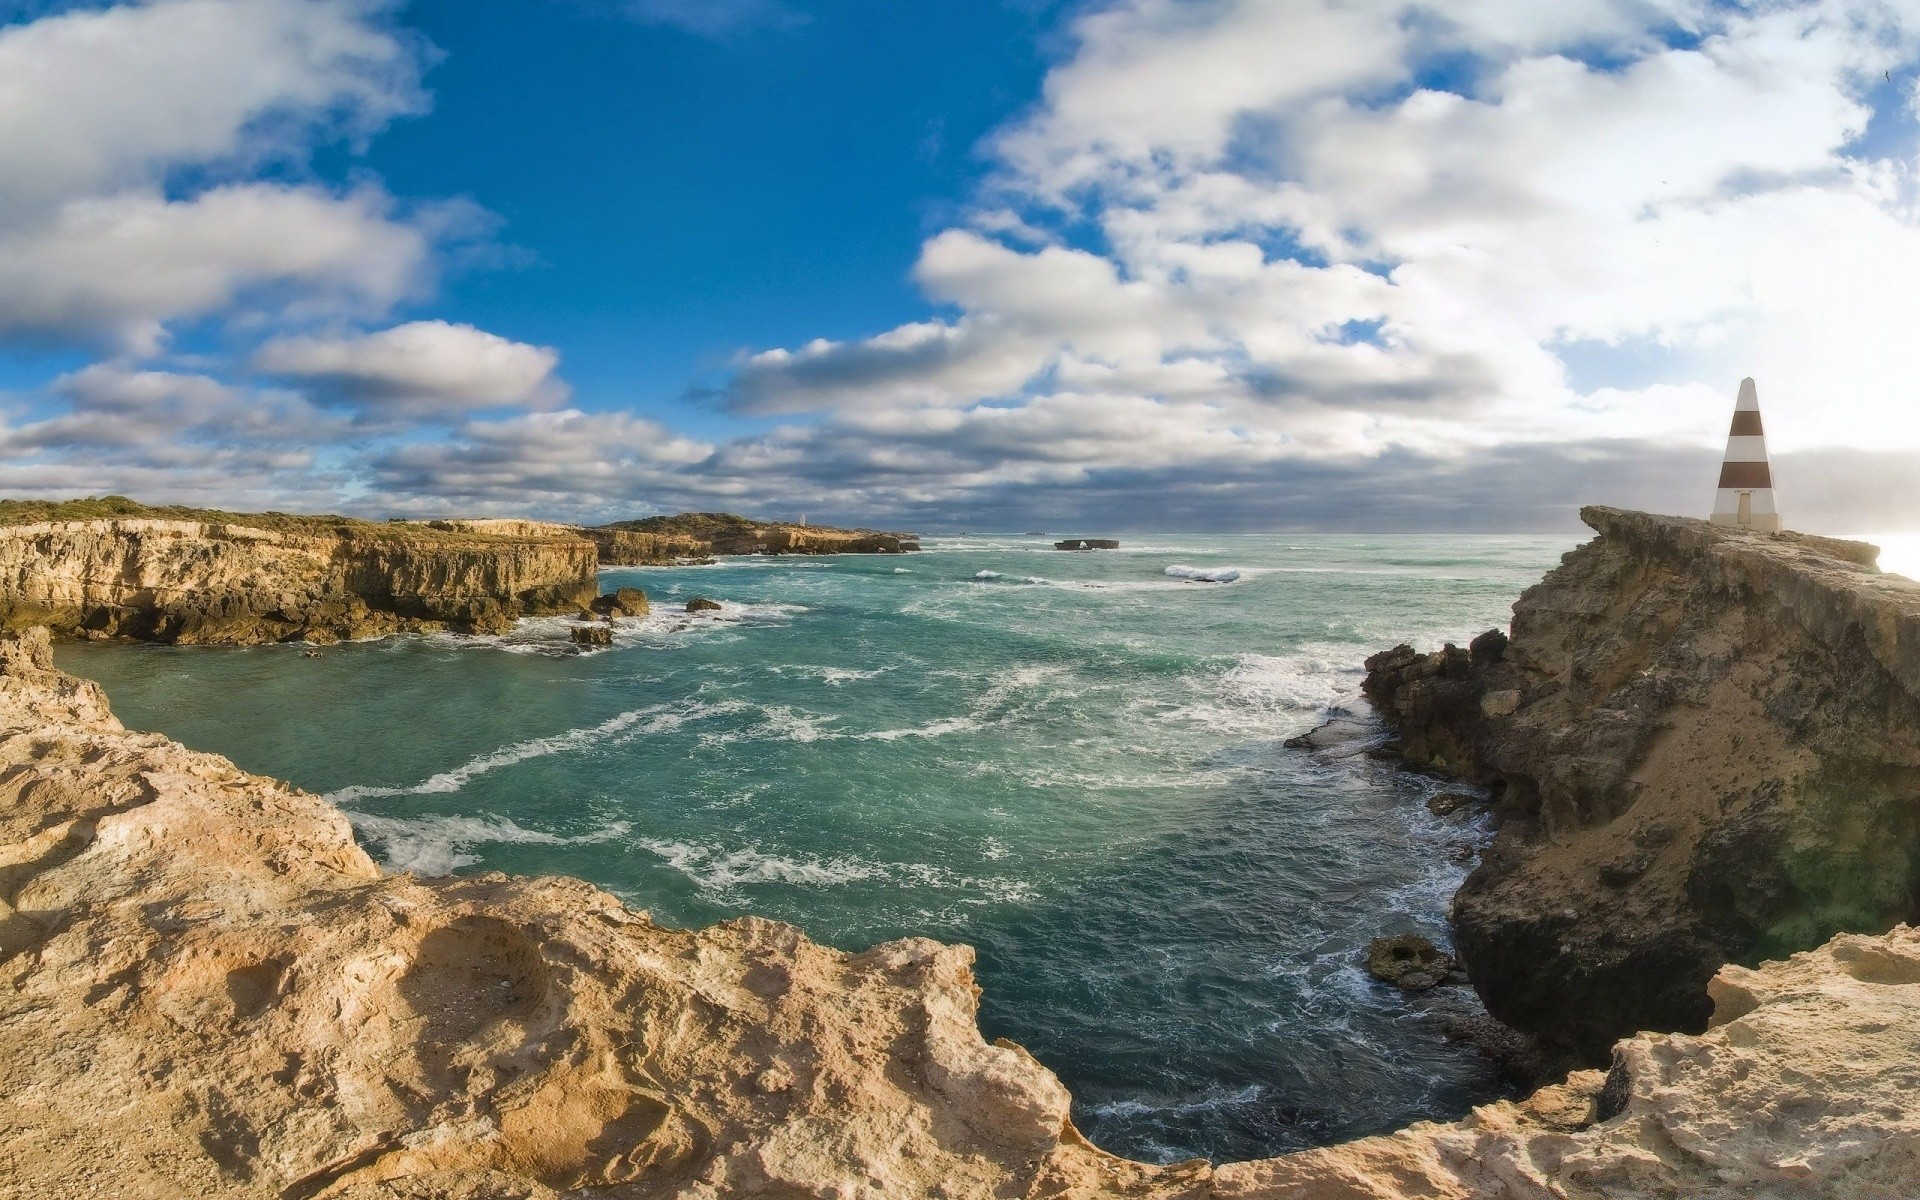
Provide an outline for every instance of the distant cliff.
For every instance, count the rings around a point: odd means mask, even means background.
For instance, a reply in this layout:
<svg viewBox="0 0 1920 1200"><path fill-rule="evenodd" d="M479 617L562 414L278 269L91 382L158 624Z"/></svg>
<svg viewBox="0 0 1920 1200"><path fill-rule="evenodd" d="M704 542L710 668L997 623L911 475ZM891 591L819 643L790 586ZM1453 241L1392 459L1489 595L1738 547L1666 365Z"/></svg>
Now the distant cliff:
<svg viewBox="0 0 1920 1200"><path fill-rule="evenodd" d="M1920 584L1875 571L1873 547L1801 535L1760 536L1683 519L1589 507L1582 517L1600 533L1516 602L1510 638L1492 630L1471 645L1423 655L1405 646L1369 659L1365 690L1400 735L1407 758L1490 786L1500 834L1453 902L1458 947L1473 982L1494 1016L1602 1061L1612 1040L1639 1029L1700 1030L1711 1013L1707 982L1724 962L1751 963L1815 947L1839 931L1878 932L1915 917L1920 893Z"/></svg>
<svg viewBox="0 0 1920 1200"><path fill-rule="evenodd" d="M603 563L638 566L679 557L763 554L877 554L911 552L920 548L913 534L861 529L846 529L757 521L727 513L690 513L615 523L586 530L601 545Z"/></svg>
<svg viewBox="0 0 1920 1200"><path fill-rule="evenodd" d="M486 533L409 523L379 523L336 518L146 508L125 500L58 506L0 504L0 624L14 628L43 624L62 636L127 637L178 643L252 643L301 638L324 641L412 630L501 631L520 615L571 612L587 606L598 593L594 544L577 536ZM90 515L105 504L109 515Z"/></svg>

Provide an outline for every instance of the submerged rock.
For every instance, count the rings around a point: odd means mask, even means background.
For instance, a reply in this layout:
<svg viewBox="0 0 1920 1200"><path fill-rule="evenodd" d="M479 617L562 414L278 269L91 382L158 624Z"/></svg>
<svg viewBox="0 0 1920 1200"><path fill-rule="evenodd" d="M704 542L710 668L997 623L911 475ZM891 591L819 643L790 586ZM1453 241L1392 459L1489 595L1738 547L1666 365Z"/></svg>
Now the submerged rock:
<svg viewBox="0 0 1920 1200"><path fill-rule="evenodd" d="M1442 791L1430 797L1425 805L1431 814L1442 817L1448 816L1482 802L1480 797L1472 793L1459 791Z"/></svg>
<svg viewBox="0 0 1920 1200"><path fill-rule="evenodd" d="M1366 965L1368 973L1375 979L1409 991L1424 991L1447 981L1455 966L1454 958L1423 937L1416 935L1398 935L1373 939L1369 946Z"/></svg>
<svg viewBox="0 0 1920 1200"><path fill-rule="evenodd" d="M718 602L708 598L696 596L689 599L685 605L685 611L690 613L706 611L720 611L722 607Z"/></svg>

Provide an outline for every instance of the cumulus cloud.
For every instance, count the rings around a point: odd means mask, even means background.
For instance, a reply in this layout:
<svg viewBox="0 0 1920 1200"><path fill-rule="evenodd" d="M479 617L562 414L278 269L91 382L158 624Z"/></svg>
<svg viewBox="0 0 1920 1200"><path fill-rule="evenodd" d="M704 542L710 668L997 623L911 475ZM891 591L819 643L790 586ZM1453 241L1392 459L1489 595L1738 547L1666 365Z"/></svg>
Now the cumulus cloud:
<svg viewBox="0 0 1920 1200"><path fill-rule="evenodd" d="M1920 320L1920 158L1906 97L1883 85L1920 57L1920 10L1875 0L1564 0L1106 0L1074 9L1038 102L981 146L989 167L961 220L926 239L912 273L930 312L888 330L744 351L713 398L752 431L703 441L630 413L567 409L553 351L439 319L386 326L396 305L430 291L442 229L379 188L263 181L262 164L301 161L318 139L359 137L418 107L422 49L398 33L378 0L154 0L89 9L0 30L0 339L95 339L150 358L181 320L212 317L265 342L245 358L274 388L112 362L58 380L37 417L5 426L8 488L131 488L169 498L235 484L387 508L607 517L664 507L734 507L925 525L1569 529L1584 501L1700 512L1736 380L1757 375L1788 512L1805 527L1899 527L1915 520L1920 434L1901 389L1920 372L1920 343L1899 333ZM794 17L778 4L630 0L627 15L718 36Z"/></svg>
<svg viewBox="0 0 1920 1200"><path fill-rule="evenodd" d="M256 304L276 312L381 311L427 285L434 220L404 218L378 188L272 184L248 177L274 161L300 163L317 139L360 137L425 104L417 82L424 52L388 25L385 0L154 0L70 11L0 28L0 240L0 337L104 342L147 353L160 347L169 324Z"/></svg>
<svg viewBox="0 0 1920 1200"><path fill-rule="evenodd" d="M395 446L371 457L368 472L387 505L426 511L451 507L472 513L540 513L563 517L631 515L635 510L653 511L657 496L742 494L740 482L710 477L698 469L713 456L714 446L677 435L659 423L624 413L590 413L568 409L465 423L452 439Z"/></svg>
<svg viewBox="0 0 1920 1200"><path fill-rule="evenodd" d="M254 355L254 365L263 372L313 382L337 391L340 395L391 414L435 415L506 406L548 407L564 399L564 391L553 378L559 357L554 349L512 341L467 325L429 319L366 334L289 336L267 342Z"/></svg>
<svg viewBox="0 0 1920 1200"><path fill-rule="evenodd" d="M350 434L346 418L320 410L294 392L239 389L200 374L135 368L102 362L58 378L50 390L63 407L49 415L0 424L0 490L9 495L58 497L118 491L160 501L231 505L250 499L263 506L304 507L334 502L350 477L323 461L323 452Z"/></svg>
<svg viewBox="0 0 1920 1200"><path fill-rule="evenodd" d="M1569 3L1264 0L1117 0L1083 12L1035 110L988 140L995 166L970 222L926 242L914 276L927 297L957 314L849 340L744 355L723 399L739 412L824 414L819 442L867 449L847 479L925 469L924 491L981 503L992 487L1076 486L1164 468L1168 447L1180 447L1194 471L1261 470L1306 479L1312 464L1420 463L1425 471L1511 453L1512 465L1556 464L1555 445L1678 446L1699 457L1718 439L1736 380L1757 374L1776 449L1920 447L1901 387L1920 370L1920 346L1886 334L1920 319L1920 244L1912 131L1864 150L1882 77L1920 52L1920 12L1871 0L1812 0L1743 7L1682 0L1573 0ZM1585 476L1544 465L1560 488ZM1535 493L1507 472L1512 496Z"/></svg>

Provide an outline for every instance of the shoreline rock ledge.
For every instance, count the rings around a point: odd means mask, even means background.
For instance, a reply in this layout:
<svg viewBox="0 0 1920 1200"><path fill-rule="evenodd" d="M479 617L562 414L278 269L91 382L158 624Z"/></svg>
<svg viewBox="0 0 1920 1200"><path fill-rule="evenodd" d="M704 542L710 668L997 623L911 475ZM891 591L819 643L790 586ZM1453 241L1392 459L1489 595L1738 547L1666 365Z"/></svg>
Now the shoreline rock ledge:
<svg viewBox="0 0 1920 1200"><path fill-rule="evenodd" d="M1759 535L1684 519L1591 506L1581 517L1599 533L1515 602L1510 635L1489 630L1470 645L1422 654L1405 645L1369 658L1364 687L1412 763L1482 783L1493 793L1497 838L1453 900L1457 949L1471 979L1493 1016L1599 1063L1616 1039L1644 1029L1700 1032L1714 1011L1708 983L1725 963L1750 965L1817 947L1839 932L1878 933L1915 918L1920 895L1920 583L1878 572L1873 546L1796 534Z"/></svg>
<svg viewBox="0 0 1920 1200"><path fill-rule="evenodd" d="M1702 1036L1642 1034L1620 1044L1611 1072L1586 1071L1525 1101L1485 1106L1462 1120L1253 1163L1150 1165L1103 1154L1074 1131L1065 1087L1016 1044L981 1038L970 949L911 937L852 954L817 945L791 926L749 916L693 932L663 928L591 885L563 878L385 876L354 840L346 817L321 799L117 722L98 686L54 670L45 630L0 640L0 1194L11 1200L178 1200L520 1200L760 1197L846 1200L1129 1197L1138 1200L1521 1200L1792 1197L1909 1198L1920 1181L1920 1116L1910 1092L1920 1061L1920 933L1839 938L1819 952L1715 978L1716 1027Z"/></svg>

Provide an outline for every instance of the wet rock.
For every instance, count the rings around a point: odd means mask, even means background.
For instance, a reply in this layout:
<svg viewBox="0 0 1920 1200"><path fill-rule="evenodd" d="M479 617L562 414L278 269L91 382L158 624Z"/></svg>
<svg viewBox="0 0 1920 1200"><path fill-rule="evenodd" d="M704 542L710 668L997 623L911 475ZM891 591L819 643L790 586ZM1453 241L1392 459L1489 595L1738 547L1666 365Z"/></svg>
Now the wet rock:
<svg viewBox="0 0 1920 1200"><path fill-rule="evenodd" d="M722 607L718 602L705 597L696 596L689 599L685 605L685 611L690 613L708 611L720 611Z"/></svg>
<svg viewBox="0 0 1920 1200"><path fill-rule="evenodd" d="M1294 749L1326 750L1355 744L1377 735L1379 731L1377 724L1365 717L1357 716L1342 708L1334 707L1327 710L1327 720L1308 732L1285 740L1284 745Z"/></svg>
<svg viewBox="0 0 1920 1200"><path fill-rule="evenodd" d="M613 617L638 617L647 615L650 611L649 599L643 590L631 587L619 587L612 593L599 596L594 600L592 607L594 612Z"/></svg>
<svg viewBox="0 0 1920 1200"><path fill-rule="evenodd" d="M571 640L574 644L586 647L607 647L613 645L613 631L610 626L598 623L577 625L570 629L569 634Z"/></svg>
<svg viewBox="0 0 1920 1200"><path fill-rule="evenodd" d="M1455 960L1427 939L1416 935L1397 935L1373 939L1369 946L1366 969L1373 978L1408 991L1424 991L1446 982L1455 969Z"/></svg>
<svg viewBox="0 0 1920 1200"><path fill-rule="evenodd" d="M1460 791L1444 791L1434 795L1427 800L1426 806L1431 814L1438 817L1448 816L1482 802L1481 798L1471 793Z"/></svg>

